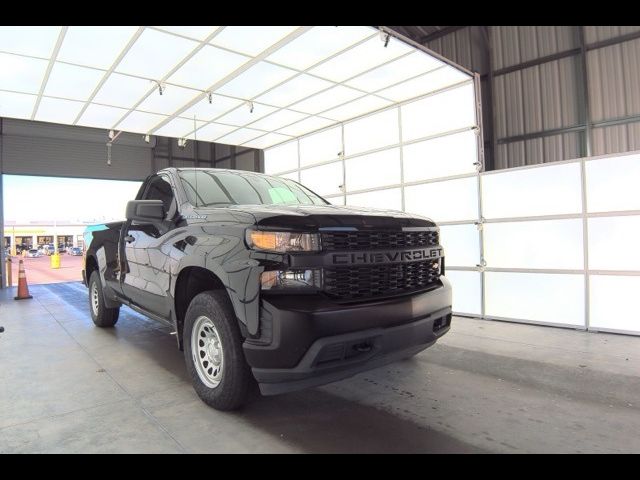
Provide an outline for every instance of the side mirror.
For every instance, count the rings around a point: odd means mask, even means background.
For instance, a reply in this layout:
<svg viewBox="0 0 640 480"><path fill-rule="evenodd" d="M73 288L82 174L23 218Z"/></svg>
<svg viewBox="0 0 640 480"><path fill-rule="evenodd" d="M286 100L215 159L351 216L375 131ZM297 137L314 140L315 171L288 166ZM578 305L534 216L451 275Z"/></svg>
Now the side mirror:
<svg viewBox="0 0 640 480"><path fill-rule="evenodd" d="M162 200L132 200L127 203L126 212L126 219L135 221L141 223L153 223L161 221L165 218L165 210Z"/></svg>

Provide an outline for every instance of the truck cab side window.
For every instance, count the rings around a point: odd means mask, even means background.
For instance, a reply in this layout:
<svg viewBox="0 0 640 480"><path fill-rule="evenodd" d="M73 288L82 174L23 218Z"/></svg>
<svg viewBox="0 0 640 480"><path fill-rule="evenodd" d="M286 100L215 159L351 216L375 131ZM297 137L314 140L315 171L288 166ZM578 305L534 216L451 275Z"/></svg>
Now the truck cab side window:
<svg viewBox="0 0 640 480"><path fill-rule="evenodd" d="M163 202L165 210L168 219L172 218L175 213L175 203L173 190L168 178L164 175L160 175L151 178L142 197L143 200L160 200Z"/></svg>
<svg viewBox="0 0 640 480"><path fill-rule="evenodd" d="M166 215L162 222L154 224L146 224L140 225L134 222L129 226L130 230L139 231L143 232L152 237L157 238L168 232L172 227L172 221L175 217L177 212L177 207L172 186L167 176L163 175L157 175L150 178L144 187L144 193L140 196L139 200L160 200L163 202Z"/></svg>

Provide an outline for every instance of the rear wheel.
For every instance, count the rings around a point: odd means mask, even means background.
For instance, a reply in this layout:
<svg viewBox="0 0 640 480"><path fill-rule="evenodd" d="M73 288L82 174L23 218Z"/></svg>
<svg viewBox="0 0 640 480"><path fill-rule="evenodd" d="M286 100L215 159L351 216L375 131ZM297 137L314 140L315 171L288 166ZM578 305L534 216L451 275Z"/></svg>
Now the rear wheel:
<svg viewBox="0 0 640 480"><path fill-rule="evenodd" d="M210 406L219 410L235 410L246 403L255 387L255 380L245 359L242 347L242 338L234 311L225 291L214 290L200 293L193 298L185 315L184 330L184 352L187 369L191 377L194 388L201 399Z"/></svg>
<svg viewBox="0 0 640 480"><path fill-rule="evenodd" d="M105 306L102 287L99 272L95 271L90 275L89 286L89 303L92 320L96 326L103 328L113 327L118 321L120 307L113 308L109 308Z"/></svg>

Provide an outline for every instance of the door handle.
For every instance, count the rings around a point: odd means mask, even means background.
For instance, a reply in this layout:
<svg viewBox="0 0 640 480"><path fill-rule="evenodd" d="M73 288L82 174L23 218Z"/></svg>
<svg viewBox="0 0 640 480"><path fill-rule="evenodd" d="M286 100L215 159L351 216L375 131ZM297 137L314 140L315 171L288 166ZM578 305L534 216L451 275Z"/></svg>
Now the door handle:
<svg viewBox="0 0 640 480"><path fill-rule="evenodd" d="M124 238L125 242L129 243L133 243L135 240L135 238L134 237L130 235L126 235Z"/></svg>

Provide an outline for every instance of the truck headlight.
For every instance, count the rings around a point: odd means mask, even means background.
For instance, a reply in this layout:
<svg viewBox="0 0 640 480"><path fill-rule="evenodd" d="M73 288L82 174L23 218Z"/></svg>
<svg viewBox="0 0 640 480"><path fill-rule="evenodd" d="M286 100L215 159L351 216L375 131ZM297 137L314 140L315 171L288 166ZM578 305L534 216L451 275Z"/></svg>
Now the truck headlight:
<svg viewBox="0 0 640 480"><path fill-rule="evenodd" d="M319 234L288 232L279 232L252 230L247 230L247 245L254 250L281 253L290 252L312 252L320 250Z"/></svg>
<svg viewBox="0 0 640 480"><path fill-rule="evenodd" d="M280 290L295 291L315 291L320 289L322 280L321 274L321 270L317 269L306 270L266 271L261 274L261 288L264 290L276 291Z"/></svg>

